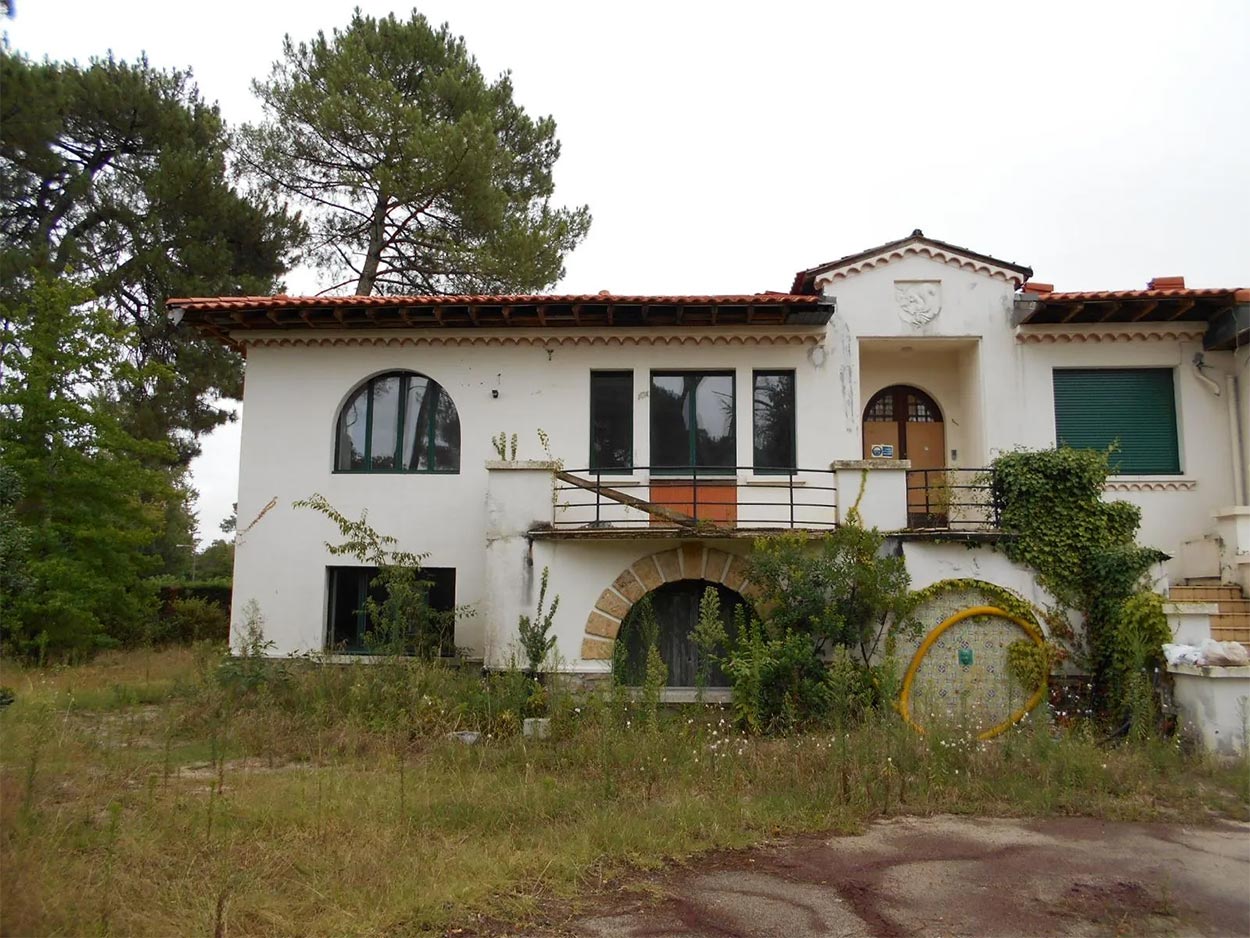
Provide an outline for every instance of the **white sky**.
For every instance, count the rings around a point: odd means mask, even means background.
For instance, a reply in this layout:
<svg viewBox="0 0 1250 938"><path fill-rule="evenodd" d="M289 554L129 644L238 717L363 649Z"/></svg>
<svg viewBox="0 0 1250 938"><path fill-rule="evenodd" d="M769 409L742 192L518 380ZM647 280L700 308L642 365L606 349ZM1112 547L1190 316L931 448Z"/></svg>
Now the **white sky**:
<svg viewBox="0 0 1250 938"><path fill-rule="evenodd" d="M934 237L1034 267L1036 279L1067 289L1142 288L1151 276L1183 274L1191 286L1250 286L1250 84L1246 73L1250 2L1224 2L864 3L525 2L422 2L420 11L462 35L489 77L511 69L517 99L530 113L554 115L564 152L556 168L556 202L590 205L594 220L588 240L569 257L563 292L745 292L788 288L794 271L922 229ZM155 67L191 67L205 98L217 101L231 125L259 117L249 86L279 56L284 32L299 40L347 24L351 3L321 1L192 3L17 0L17 17L6 25L11 47L34 56L83 60L110 50L128 60L145 51ZM200 495L201 538L211 539L234 498L239 455L236 424L212 435L192 470ZM288 280L289 292L313 292L316 275L298 270ZM408 5L362 2L365 13L407 16Z"/></svg>

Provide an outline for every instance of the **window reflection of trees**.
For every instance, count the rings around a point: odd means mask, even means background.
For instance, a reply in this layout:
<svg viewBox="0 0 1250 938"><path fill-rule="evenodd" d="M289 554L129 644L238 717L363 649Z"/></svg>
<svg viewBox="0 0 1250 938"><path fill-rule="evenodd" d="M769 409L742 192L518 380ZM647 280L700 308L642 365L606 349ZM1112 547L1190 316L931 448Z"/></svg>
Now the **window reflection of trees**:
<svg viewBox="0 0 1250 938"><path fill-rule="evenodd" d="M652 378L652 464L663 468L710 467L732 468L736 462L734 423L734 377L728 374L654 374Z"/></svg>
<svg viewBox="0 0 1250 938"><path fill-rule="evenodd" d="M792 373L755 373L753 403L754 459L755 468L776 469L794 468L796 460L794 377Z"/></svg>
<svg viewBox="0 0 1250 938"><path fill-rule="evenodd" d="M438 383L420 374L399 372L378 376L365 383L345 404L338 420L335 467L339 471L433 471L458 472L460 457L460 426L454 403Z"/></svg>

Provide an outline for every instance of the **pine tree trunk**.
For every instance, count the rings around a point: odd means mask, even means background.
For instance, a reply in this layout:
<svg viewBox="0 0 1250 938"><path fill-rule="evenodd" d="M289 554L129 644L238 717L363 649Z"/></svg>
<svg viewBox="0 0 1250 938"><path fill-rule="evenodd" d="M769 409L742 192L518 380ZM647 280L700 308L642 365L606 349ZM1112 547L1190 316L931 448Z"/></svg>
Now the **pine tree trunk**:
<svg viewBox="0 0 1250 938"><path fill-rule="evenodd" d="M372 295L383 246L384 224L388 199L384 191L379 191L375 205L370 226L369 242L355 292L359 296Z"/></svg>

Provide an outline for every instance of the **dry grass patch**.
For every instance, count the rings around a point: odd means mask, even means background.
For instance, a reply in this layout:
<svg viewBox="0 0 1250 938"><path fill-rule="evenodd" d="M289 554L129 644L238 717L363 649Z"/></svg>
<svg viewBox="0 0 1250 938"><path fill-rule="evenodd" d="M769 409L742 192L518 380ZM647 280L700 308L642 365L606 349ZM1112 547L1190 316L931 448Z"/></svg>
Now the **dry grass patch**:
<svg viewBox="0 0 1250 938"><path fill-rule="evenodd" d="M1187 755L1172 743L1106 747L1076 733L1053 738L1046 727L1013 733L991 744L914 734L888 713L849 730L775 739L743 738L717 709L669 714L657 731L641 730L650 720L622 701L556 699L553 739L529 744L515 731L525 699L505 679L497 686L420 667L293 668L282 679L249 678L246 687L197 678L193 654L162 653L156 675L140 661L99 663L82 674L22 675L34 689L0 716L4 744L0 765L0 931L9 934L168 934L292 935L401 935L437 932L480 913L524 924L554 900L569 901L628 870L803 830L855 830L870 819L895 813L1076 814L1142 819L1192 817L1196 791L1210 811L1246 812L1245 766L1228 767ZM123 672L144 686L167 687L163 704L119 704L130 692L114 681ZM471 727L484 733L475 747L446 739L446 731Z"/></svg>

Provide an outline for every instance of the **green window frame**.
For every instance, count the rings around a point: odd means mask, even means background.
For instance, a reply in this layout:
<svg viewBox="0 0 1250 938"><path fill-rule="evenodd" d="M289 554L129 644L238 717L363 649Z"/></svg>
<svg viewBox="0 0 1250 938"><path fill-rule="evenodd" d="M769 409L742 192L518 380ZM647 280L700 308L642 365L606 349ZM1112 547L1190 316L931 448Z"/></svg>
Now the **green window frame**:
<svg viewBox="0 0 1250 938"><path fill-rule="evenodd" d="M461 434L458 413L451 398L439 383L417 372L393 371L374 376L363 383L350 395L339 412L335 427L334 472L339 473L459 473Z"/></svg>
<svg viewBox="0 0 1250 938"><path fill-rule="evenodd" d="M755 370L753 374L753 468L757 474L793 474L797 468L796 417L796 374L794 370Z"/></svg>
<svg viewBox="0 0 1250 938"><path fill-rule="evenodd" d="M590 431L589 464L590 469L623 474L633 474L633 371L591 371L590 376Z"/></svg>
<svg viewBox="0 0 1250 938"><path fill-rule="evenodd" d="M1172 368L1055 368L1053 372L1056 444L1076 448L1105 450L1115 445L1111 460L1112 472L1122 475L1172 475L1181 473L1174 373Z"/></svg>
<svg viewBox="0 0 1250 938"><path fill-rule="evenodd" d="M732 371L652 371L650 383L650 444L652 472L658 474L688 474L696 469L701 474L733 474L736 468L736 374ZM717 397L721 411L719 418L716 413Z"/></svg>

